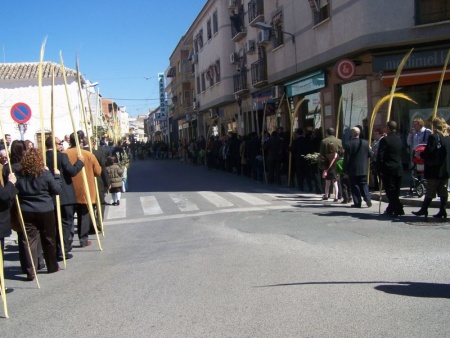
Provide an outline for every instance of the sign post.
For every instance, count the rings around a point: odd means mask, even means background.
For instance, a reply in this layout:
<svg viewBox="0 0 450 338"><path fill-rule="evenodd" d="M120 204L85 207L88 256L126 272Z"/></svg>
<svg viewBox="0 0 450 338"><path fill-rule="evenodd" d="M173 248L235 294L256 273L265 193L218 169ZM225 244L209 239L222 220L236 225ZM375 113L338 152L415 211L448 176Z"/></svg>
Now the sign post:
<svg viewBox="0 0 450 338"><path fill-rule="evenodd" d="M13 105L10 111L11 116L13 120L18 124L22 142L24 139L24 134L26 131L26 124L30 119L32 114L31 109L28 105L22 102L20 102Z"/></svg>

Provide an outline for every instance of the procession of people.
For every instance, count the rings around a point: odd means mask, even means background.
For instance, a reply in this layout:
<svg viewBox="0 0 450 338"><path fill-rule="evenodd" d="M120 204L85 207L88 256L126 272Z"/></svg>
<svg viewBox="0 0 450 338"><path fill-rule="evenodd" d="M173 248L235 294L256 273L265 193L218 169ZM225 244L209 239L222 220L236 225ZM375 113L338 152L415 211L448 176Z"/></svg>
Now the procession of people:
<svg viewBox="0 0 450 338"><path fill-rule="evenodd" d="M64 150L65 143L59 138L47 137L43 145L45 152L24 141L6 138L6 142L0 141L1 150L0 201L0 240L3 259L5 247L5 238L11 236L13 230L17 232L17 242L19 254L19 263L26 280L35 281L37 273L42 273L46 267L46 273L55 273L61 269L60 262L73 258L72 249L77 236L79 249L93 244L89 237L92 233L92 223L97 224L97 233L102 230L102 220L105 204L105 193L110 192L114 196L122 194L124 164L118 160L122 148L113 146L103 149L94 149L82 130L63 139L70 141ZM118 200L116 196L112 205L118 205ZM91 207L96 209L95 215L90 213ZM87 188L85 185L84 174L87 179ZM82 149L77 150L77 141ZM90 198L86 198L86 191ZM61 228L57 225L61 222Z"/></svg>

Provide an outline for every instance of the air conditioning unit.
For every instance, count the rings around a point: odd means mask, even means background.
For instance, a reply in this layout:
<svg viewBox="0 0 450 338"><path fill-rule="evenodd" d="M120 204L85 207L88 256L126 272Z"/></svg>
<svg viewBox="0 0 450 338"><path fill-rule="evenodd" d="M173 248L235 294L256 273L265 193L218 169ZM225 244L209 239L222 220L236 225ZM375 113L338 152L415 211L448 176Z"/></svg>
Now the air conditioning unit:
<svg viewBox="0 0 450 338"><path fill-rule="evenodd" d="M236 6L236 0L229 0L228 3L228 8L230 9L234 9Z"/></svg>
<svg viewBox="0 0 450 338"><path fill-rule="evenodd" d="M194 101L193 108L195 109L199 109L200 107L200 103L198 101Z"/></svg>
<svg viewBox="0 0 450 338"><path fill-rule="evenodd" d="M230 63L233 64L238 63L239 61L239 57L237 53L234 52L230 54Z"/></svg>
<svg viewBox="0 0 450 338"><path fill-rule="evenodd" d="M192 55L192 63L197 63L198 61L198 53L196 53Z"/></svg>
<svg viewBox="0 0 450 338"><path fill-rule="evenodd" d="M272 98L281 98L283 96L284 92L284 86L280 85L279 85L272 87L272 91L271 89L272 94Z"/></svg>
<svg viewBox="0 0 450 338"><path fill-rule="evenodd" d="M216 115L217 114L215 114L213 109L209 109L209 117L212 118Z"/></svg>
<svg viewBox="0 0 450 338"><path fill-rule="evenodd" d="M271 31L267 29L263 29L258 32L258 43L264 45L268 44L271 40Z"/></svg>
<svg viewBox="0 0 450 338"><path fill-rule="evenodd" d="M244 48L246 53L249 54L253 54L255 51L256 47L255 40L247 40L245 43Z"/></svg>

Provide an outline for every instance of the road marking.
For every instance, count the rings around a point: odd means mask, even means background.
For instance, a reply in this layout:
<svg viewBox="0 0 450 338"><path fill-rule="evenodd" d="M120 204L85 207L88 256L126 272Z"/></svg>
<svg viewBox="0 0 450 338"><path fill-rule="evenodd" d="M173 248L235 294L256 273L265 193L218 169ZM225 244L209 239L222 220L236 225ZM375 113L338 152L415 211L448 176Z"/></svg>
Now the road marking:
<svg viewBox="0 0 450 338"><path fill-rule="evenodd" d="M141 198L140 196L141 205L143 209L144 215L152 215L163 214L163 212L158 203L155 197L156 196L142 196Z"/></svg>
<svg viewBox="0 0 450 338"><path fill-rule="evenodd" d="M266 205L271 203L269 202L264 200L256 197L252 195L247 193L237 192L231 192L229 193L247 202L252 205Z"/></svg>
<svg viewBox="0 0 450 338"><path fill-rule="evenodd" d="M219 208L226 207L230 207L234 205L217 194L213 192L209 191L199 191L198 194L199 194L203 197L209 202L213 204L217 207L221 207Z"/></svg>
<svg viewBox="0 0 450 338"><path fill-rule="evenodd" d="M120 201L120 205L118 206L114 206L112 205L108 206L107 211L107 215L106 219L111 219L126 218L126 199L121 199Z"/></svg>
<svg viewBox="0 0 450 338"><path fill-rule="evenodd" d="M193 203L188 200L186 196L182 194L170 193L169 195L170 197L178 207L181 211L185 212L190 211L196 211L200 209Z"/></svg>
<svg viewBox="0 0 450 338"><path fill-rule="evenodd" d="M221 209L201 212L190 214L163 215L162 216L148 217L135 218L133 219L129 218L124 220L118 220L108 221L104 223L107 225L115 225L132 224L146 222L151 222L164 220L175 219L180 219L188 217L197 217L213 215L222 214L242 212L252 212L261 211L274 210L297 209L293 206L287 205L279 205L277 206L268 206L241 208Z"/></svg>

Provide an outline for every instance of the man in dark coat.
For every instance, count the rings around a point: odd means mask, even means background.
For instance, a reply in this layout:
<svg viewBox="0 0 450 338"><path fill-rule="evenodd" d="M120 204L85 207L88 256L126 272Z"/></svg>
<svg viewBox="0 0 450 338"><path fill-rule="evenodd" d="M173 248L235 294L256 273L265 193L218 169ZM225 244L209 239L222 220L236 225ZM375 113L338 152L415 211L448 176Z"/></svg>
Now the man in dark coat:
<svg viewBox="0 0 450 338"><path fill-rule="evenodd" d="M275 182L280 185L281 183L281 172L282 150L282 141L279 137L278 131L273 131L269 140L265 142L263 148L267 150L268 172L268 183L271 184Z"/></svg>
<svg viewBox="0 0 450 338"><path fill-rule="evenodd" d="M61 142L59 138L55 137L55 141L57 152L56 154L57 168L60 172L61 182L60 205L61 203L61 219L65 252L65 258L69 259L73 257L69 253L72 248L75 206L77 202L72 182L72 178L80 172L84 165L84 158L82 155L78 157L77 161L72 165L69 160L67 154L61 152L63 147L63 142ZM46 150L46 163L51 173L54 173L54 163L52 137L48 137L45 142ZM59 237L59 233L57 230L56 235L56 247L58 260L62 260L62 254Z"/></svg>
<svg viewBox="0 0 450 338"><path fill-rule="evenodd" d="M384 214L396 216L400 216L405 214L399 198L403 171L402 164L402 142L400 138L396 133L397 125L396 121L388 121L386 130L387 136L381 138L378 146L377 157L376 161L378 172L381 176L382 181L386 192L386 196L388 200L388 205L384 213Z"/></svg>
<svg viewBox="0 0 450 338"><path fill-rule="evenodd" d="M361 208L362 199L367 203L368 207L372 206L371 198L367 183L368 163L368 159L373 155L367 140L360 139L360 129L354 126L351 130L351 140L345 145L344 164L344 172L348 174L349 176L352 191L353 203L352 207Z"/></svg>
<svg viewBox="0 0 450 338"><path fill-rule="evenodd" d="M307 161L305 157L308 153L308 141L305 136L302 128L298 128L294 133L294 139L292 145L291 151L293 156L294 162L295 173L298 187L300 191L304 191L304 181L306 180L310 193L313 191L311 178L310 177L310 172Z"/></svg>

